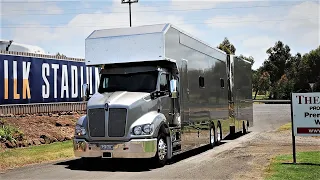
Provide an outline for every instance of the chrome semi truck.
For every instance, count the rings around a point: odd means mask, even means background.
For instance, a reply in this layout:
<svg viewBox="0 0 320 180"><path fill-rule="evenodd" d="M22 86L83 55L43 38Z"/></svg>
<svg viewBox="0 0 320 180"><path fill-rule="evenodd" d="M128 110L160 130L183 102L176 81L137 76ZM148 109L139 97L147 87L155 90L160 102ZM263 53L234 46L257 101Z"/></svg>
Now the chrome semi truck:
<svg viewBox="0 0 320 180"><path fill-rule="evenodd" d="M85 161L94 158L152 158L157 165L164 166L167 160L180 153L206 145L213 147L219 144L223 138L238 132L247 132L249 126L253 124L251 63L236 56L230 55L195 38L171 24L156 24L137 27L95 30L85 39L85 60L87 66L96 66L101 67L98 92L94 94L89 94L88 84L84 84L82 88L84 100L87 101L87 113L78 120L75 128L74 145L74 152L76 157L82 157Z"/></svg>

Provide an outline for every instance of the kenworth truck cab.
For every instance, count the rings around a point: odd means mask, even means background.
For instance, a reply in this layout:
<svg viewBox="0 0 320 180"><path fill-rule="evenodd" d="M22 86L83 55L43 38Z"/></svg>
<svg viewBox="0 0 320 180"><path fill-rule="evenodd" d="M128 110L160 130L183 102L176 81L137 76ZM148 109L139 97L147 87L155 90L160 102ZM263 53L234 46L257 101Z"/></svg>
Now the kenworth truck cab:
<svg viewBox="0 0 320 180"><path fill-rule="evenodd" d="M78 119L75 129L74 144L75 156L88 160L92 158L152 158L156 164L162 166L175 155L208 144L212 147L219 144L222 139L231 133L246 130L252 121L251 78L251 65L235 56L231 56L216 48L210 46L170 24L158 24L126 28L96 30L87 37L85 43L86 58L85 56L86 66L101 66L98 92L92 95L89 94L88 84L83 85L84 98L87 102L87 114ZM237 89L237 94L232 100L237 109L235 118L229 119L229 96L232 92L229 87ZM236 78L235 74L242 79ZM230 80L235 83L231 85ZM228 72L232 69L233 73ZM231 79L230 74L234 75Z"/></svg>

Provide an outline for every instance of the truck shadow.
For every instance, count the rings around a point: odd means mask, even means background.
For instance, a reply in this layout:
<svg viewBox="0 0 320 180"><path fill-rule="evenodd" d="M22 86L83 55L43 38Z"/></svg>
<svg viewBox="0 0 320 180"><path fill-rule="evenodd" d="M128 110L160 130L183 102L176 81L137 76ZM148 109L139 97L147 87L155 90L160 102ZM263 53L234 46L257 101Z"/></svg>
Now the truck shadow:
<svg viewBox="0 0 320 180"><path fill-rule="evenodd" d="M66 169L82 171L94 171L117 172L137 172L152 171L150 170L158 168L152 165L152 161L149 159L98 159L93 161L89 164L85 164L81 159L75 159L73 160L68 161L60 162L53 165L58 165L65 166ZM210 150L210 146L208 144L207 146L203 146L177 155L173 157L169 162L168 160L167 166L169 166L186 159L200 154ZM224 144L226 142L222 142L220 145ZM237 138L238 137L233 137L233 139Z"/></svg>

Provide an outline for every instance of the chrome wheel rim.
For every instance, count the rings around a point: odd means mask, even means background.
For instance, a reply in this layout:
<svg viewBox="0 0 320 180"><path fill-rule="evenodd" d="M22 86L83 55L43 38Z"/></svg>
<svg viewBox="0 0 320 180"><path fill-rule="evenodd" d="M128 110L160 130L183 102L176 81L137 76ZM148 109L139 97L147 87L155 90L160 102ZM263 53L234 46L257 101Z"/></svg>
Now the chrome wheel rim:
<svg viewBox="0 0 320 180"><path fill-rule="evenodd" d="M167 153L167 146L163 139L160 139L158 145L158 155L160 160L163 160L165 157Z"/></svg>
<svg viewBox="0 0 320 180"><path fill-rule="evenodd" d="M214 139L215 135L214 137L214 131L212 127L210 130L210 133L211 137L210 140L211 144L214 144Z"/></svg>
<svg viewBox="0 0 320 180"><path fill-rule="evenodd" d="M219 142L221 139L221 130L219 126L217 129L217 141Z"/></svg>

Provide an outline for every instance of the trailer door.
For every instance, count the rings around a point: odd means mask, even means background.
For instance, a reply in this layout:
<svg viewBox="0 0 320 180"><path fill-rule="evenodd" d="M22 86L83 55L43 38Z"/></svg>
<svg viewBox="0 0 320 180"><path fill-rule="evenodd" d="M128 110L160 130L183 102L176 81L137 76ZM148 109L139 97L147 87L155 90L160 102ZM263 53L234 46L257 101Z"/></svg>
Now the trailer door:
<svg viewBox="0 0 320 180"><path fill-rule="evenodd" d="M189 124L189 115L190 111L189 106L189 84L188 69L187 60L185 60L183 59L180 71L180 93L181 91L180 97L181 113L182 115L181 120L183 123L184 125L187 121Z"/></svg>

